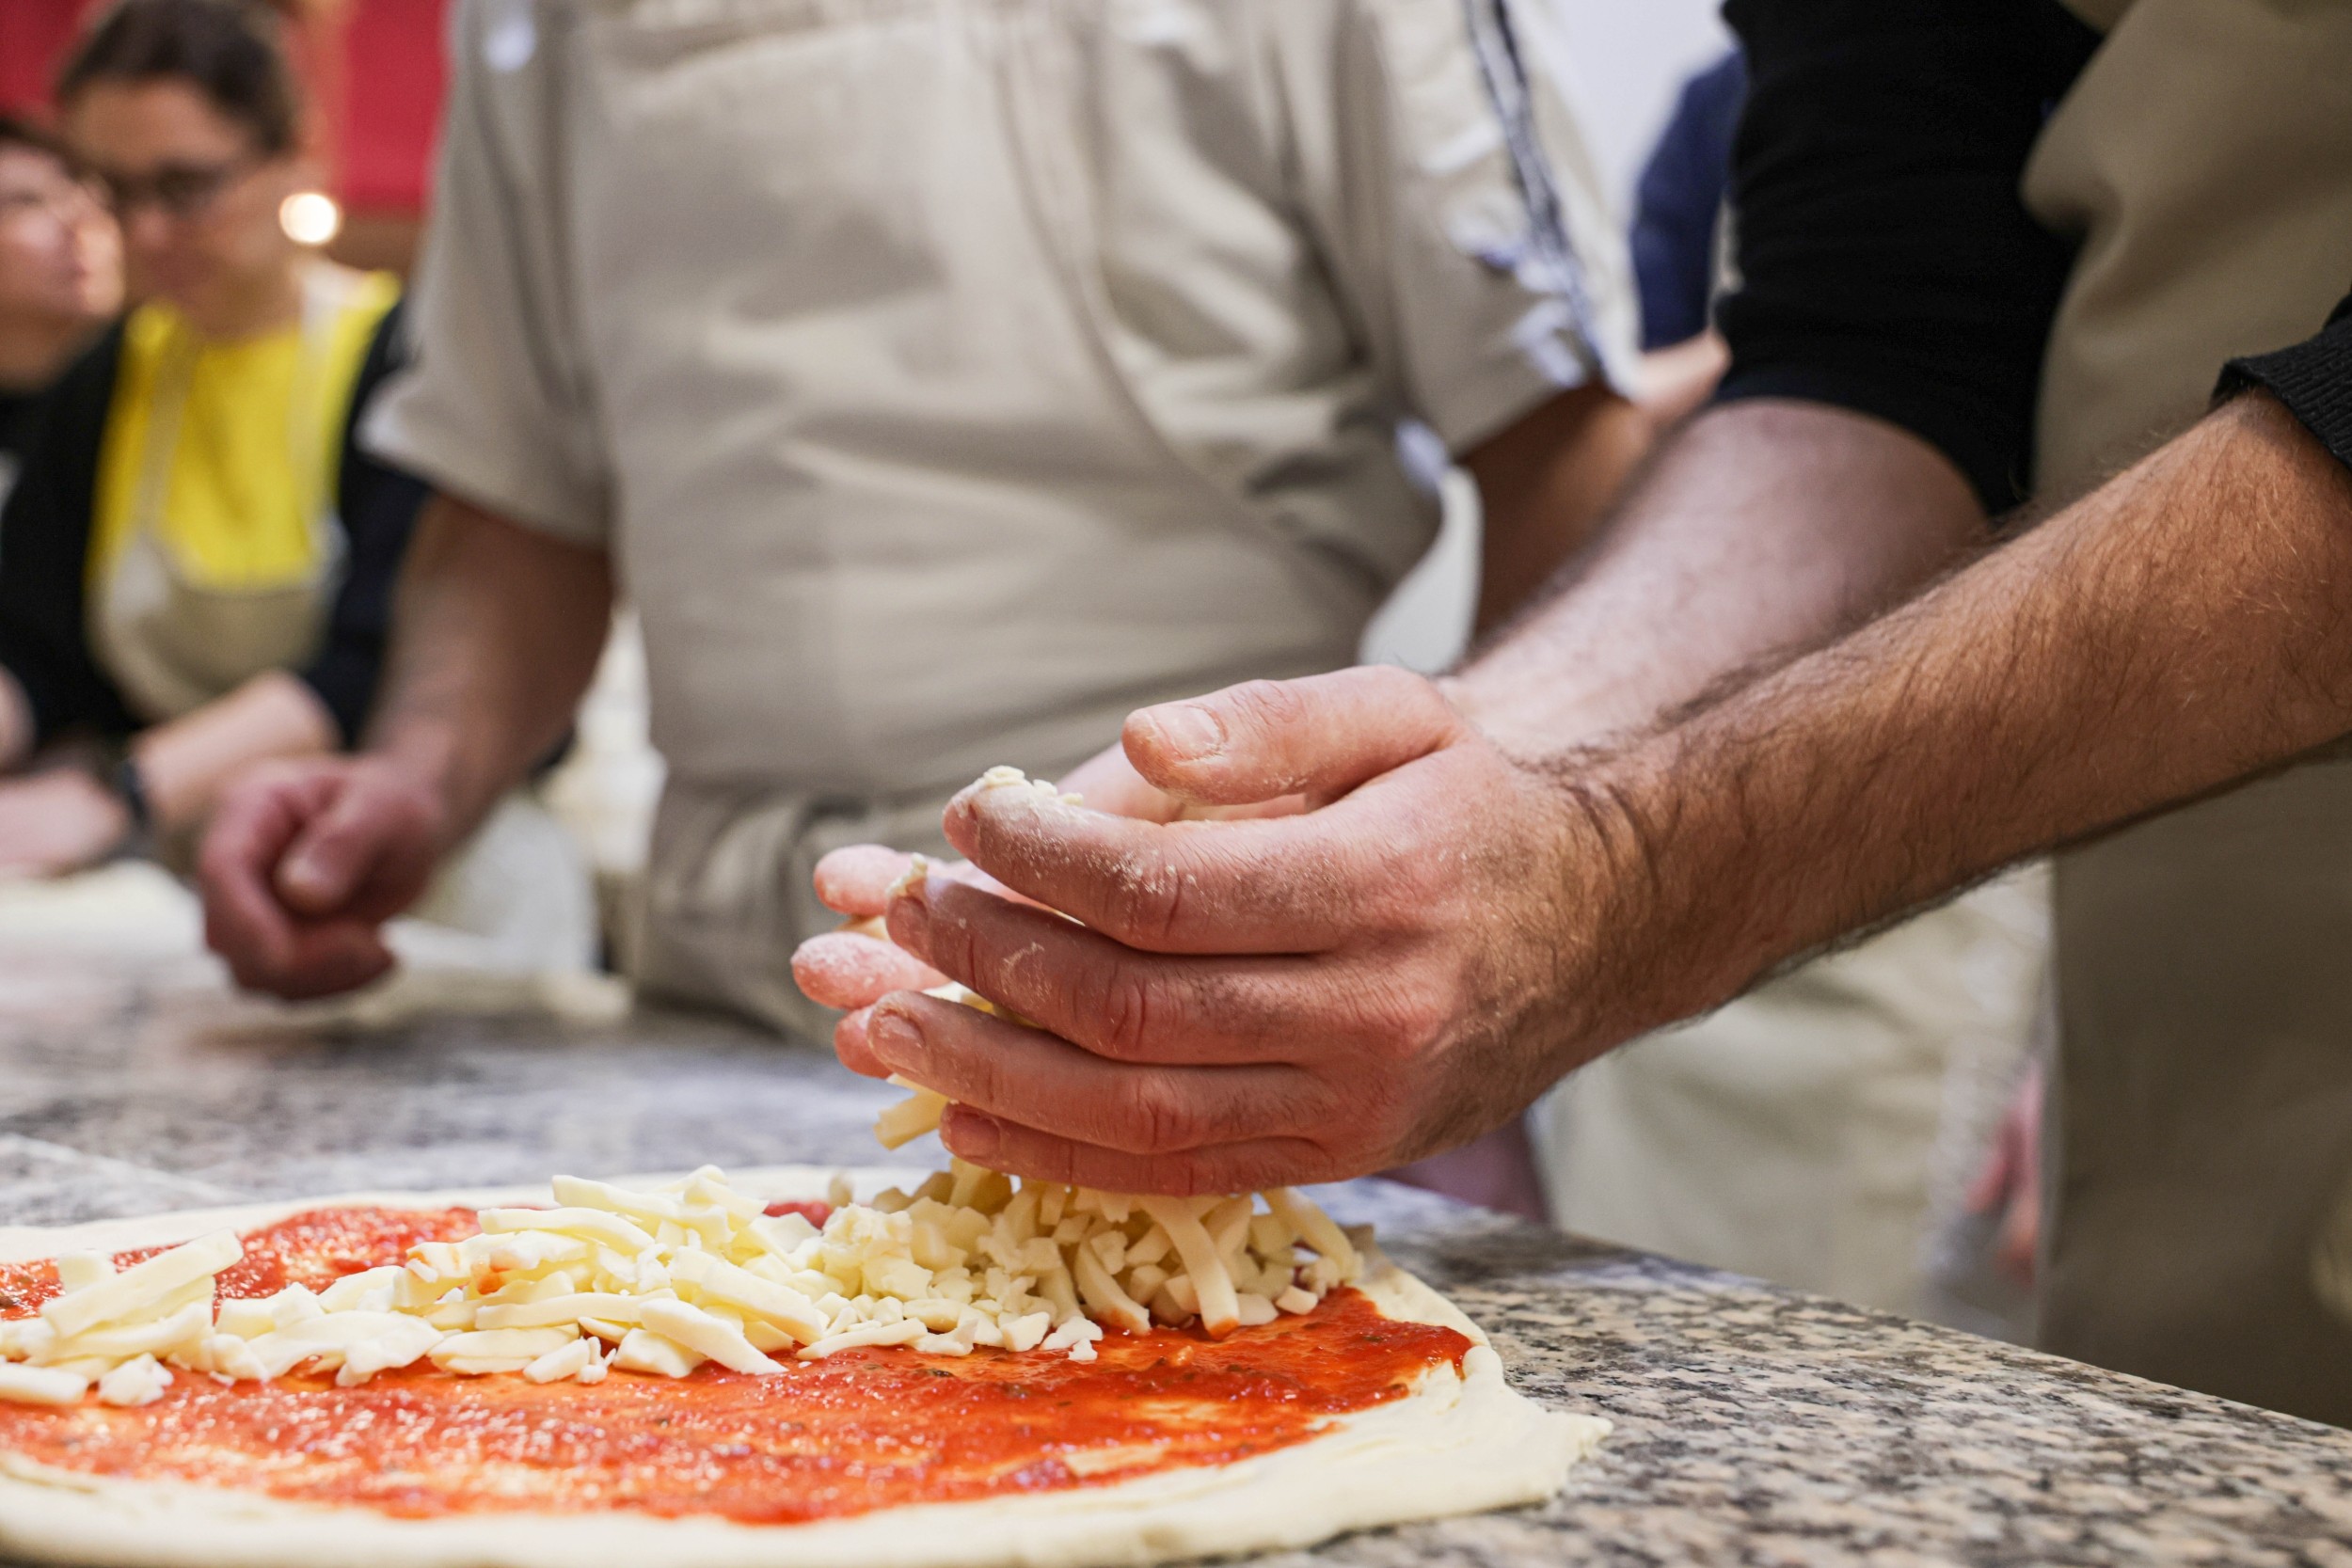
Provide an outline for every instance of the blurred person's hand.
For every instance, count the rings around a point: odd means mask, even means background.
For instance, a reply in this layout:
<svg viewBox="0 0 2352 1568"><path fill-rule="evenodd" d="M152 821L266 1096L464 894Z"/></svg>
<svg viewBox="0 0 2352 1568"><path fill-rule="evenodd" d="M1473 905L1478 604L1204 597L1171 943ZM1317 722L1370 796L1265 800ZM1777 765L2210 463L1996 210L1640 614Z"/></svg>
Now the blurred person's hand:
<svg viewBox="0 0 2352 1568"><path fill-rule="evenodd" d="M128 809L115 794L81 768L62 767L0 783L0 876L56 877L95 864L122 845L132 827Z"/></svg>
<svg viewBox="0 0 2352 1568"><path fill-rule="evenodd" d="M435 791L386 759L360 755L257 765L226 790L204 842L199 863L208 942L241 985L292 1000L346 991L379 976L394 965L380 927L422 894L447 844L445 809Z"/></svg>
<svg viewBox="0 0 2352 1568"><path fill-rule="evenodd" d="M1565 1066L1556 1046L1587 1032L1562 1022L1582 992L1570 979L1603 912L1563 904L1607 857L1565 789L1506 756L1461 718L1431 683L1397 670L1362 669L1279 685L1260 682L1134 716L1123 747L1139 781L1189 809L1214 811L1281 801L1297 813L1282 819L1141 821L1070 805L1036 789L977 785L956 798L945 818L950 842L1006 889L944 867L888 901L888 934L912 956L1042 1026L1035 1031L902 989L875 1005L843 1056L861 1071L896 1073L951 1099L942 1135L954 1153L1016 1173L1127 1191L1232 1191L1347 1176L1406 1163L1504 1124Z"/></svg>
<svg viewBox="0 0 2352 1568"><path fill-rule="evenodd" d="M2032 1288L2036 1275L2042 1200L2041 1144L2044 1089L2044 1070L2039 1062L2028 1065L1996 1132L1995 1140L1969 1191L1965 1204L1970 1214L1998 1218L1992 1259L2000 1272L2023 1287Z"/></svg>

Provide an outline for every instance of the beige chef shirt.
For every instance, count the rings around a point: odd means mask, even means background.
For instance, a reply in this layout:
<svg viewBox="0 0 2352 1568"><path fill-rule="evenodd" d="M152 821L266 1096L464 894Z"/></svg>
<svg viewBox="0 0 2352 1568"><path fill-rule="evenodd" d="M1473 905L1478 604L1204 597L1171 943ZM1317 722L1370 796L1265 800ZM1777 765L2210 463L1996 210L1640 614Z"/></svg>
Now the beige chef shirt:
<svg viewBox="0 0 2352 1568"><path fill-rule="evenodd" d="M1369 614L1435 537L1435 501L1399 458L1399 426L1422 420L1457 453L1630 354L1627 266L1564 99L1540 70L1539 8L1509 0L469 0L455 16L455 71L417 304L418 365L379 404L372 442L446 489L565 540L611 548L644 626L655 742L674 769L655 847L649 950L658 982L810 1026L784 967L792 942L821 918L802 890L815 852L870 832L932 836L939 800L995 762L1053 772L1110 743L1132 707L1254 676L1287 677L1348 663Z"/></svg>

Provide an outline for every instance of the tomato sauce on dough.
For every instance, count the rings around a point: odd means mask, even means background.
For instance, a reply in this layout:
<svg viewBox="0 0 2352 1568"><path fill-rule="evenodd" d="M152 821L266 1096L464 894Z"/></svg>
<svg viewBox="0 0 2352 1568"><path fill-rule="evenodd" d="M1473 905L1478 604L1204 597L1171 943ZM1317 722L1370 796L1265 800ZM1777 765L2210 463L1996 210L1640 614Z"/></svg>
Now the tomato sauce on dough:
<svg viewBox="0 0 2352 1568"><path fill-rule="evenodd" d="M1389 1321L1359 1291L1343 1289L1311 1311L1212 1341L1194 1331L1108 1334L1089 1365L1055 1352L979 1351L961 1358L926 1356L902 1348L853 1350L760 1378L707 1365L682 1381L616 1371L598 1385L533 1385L518 1376L461 1377L423 1364L346 1389L321 1376L230 1385L182 1370L161 1402L134 1409L0 1405L0 1449L63 1470L129 1480L172 1480L412 1517L513 1512L718 1516L747 1524L791 1524L880 1509L1109 1483L1164 1470L1229 1463L1304 1441L1330 1418L1398 1399L1440 1362L1458 1368L1470 1341L1449 1327ZM221 1276L223 1296L264 1296L293 1282L319 1289L349 1272L400 1261L409 1244L473 1234L470 1212L311 1211L246 1237L246 1259ZM0 1318L29 1314L57 1291L51 1265L0 1265Z"/></svg>

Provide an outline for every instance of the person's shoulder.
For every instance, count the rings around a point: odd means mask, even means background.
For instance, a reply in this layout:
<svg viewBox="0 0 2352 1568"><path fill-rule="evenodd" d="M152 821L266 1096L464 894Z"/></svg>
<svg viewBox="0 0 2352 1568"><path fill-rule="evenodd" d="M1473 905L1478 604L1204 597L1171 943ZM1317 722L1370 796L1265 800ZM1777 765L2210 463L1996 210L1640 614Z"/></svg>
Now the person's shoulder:
<svg viewBox="0 0 2352 1568"><path fill-rule="evenodd" d="M27 415L27 427L40 431L44 436L79 432L93 434L103 424L111 402L122 357L127 318L118 318L102 330L41 395Z"/></svg>
<svg viewBox="0 0 2352 1568"><path fill-rule="evenodd" d="M49 396L56 397L70 388L110 387L120 362L129 317L118 317L105 326L73 360L51 388Z"/></svg>

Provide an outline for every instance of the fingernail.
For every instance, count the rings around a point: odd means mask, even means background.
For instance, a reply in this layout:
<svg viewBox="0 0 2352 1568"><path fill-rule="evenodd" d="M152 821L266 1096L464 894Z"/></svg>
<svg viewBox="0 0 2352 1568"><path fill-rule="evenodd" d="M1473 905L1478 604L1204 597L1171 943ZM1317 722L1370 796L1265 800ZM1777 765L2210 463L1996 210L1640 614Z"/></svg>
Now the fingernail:
<svg viewBox="0 0 2352 1568"><path fill-rule="evenodd" d="M917 958L929 960L927 941L930 921L931 888L928 878L917 878L895 889L884 916L884 924L891 940Z"/></svg>
<svg viewBox="0 0 2352 1568"><path fill-rule="evenodd" d="M1014 768L992 768L980 780L960 791L950 805L971 811L985 805L994 812L1017 809L1028 811L1080 803L1078 797L1064 795L1050 781L1030 779Z"/></svg>
<svg viewBox="0 0 2352 1568"><path fill-rule="evenodd" d="M326 872L312 858L306 855L289 860L280 869L278 879L281 890L288 895L306 902L320 900L329 896L332 891Z"/></svg>
<svg viewBox="0 0 2352 1568"><path fill-rule="evenodd" d="M1215 713L1195 704L1182 703L1152 709L1147 720L1159 736L1164 749L1173 755L1197 759L1215 757L1224 752L1228 738L1223 725Z"/></svg>
<svg viewBox="0 0 2352 1568"><path fill-rule="evenodd" d="M996 1154L1002 1143L1001 1131L993 1118L960 1105L950 1105L944 1117L943 1139L959 1157L976 1163L983 1163Z"/></svg>
<svg viewBox="0 0 2352 1568"><path fill-rule="evenodd" d="M924 855L914 854L910 857L907 868L886 888L884 895L885 906L902 896L921 899L928 896L927 886L930 872L930 863Z"/></svg>
<svg viewBox="0 0 2352 1568"><path fill-rule="evenodd" d="M875 1055L894 1069L904 1069L920 1065L924 1057L923 1038L920 1027L913 1019L896 1010L883 1009L876 1011L867 1026L867 1042Z"/></svg>

